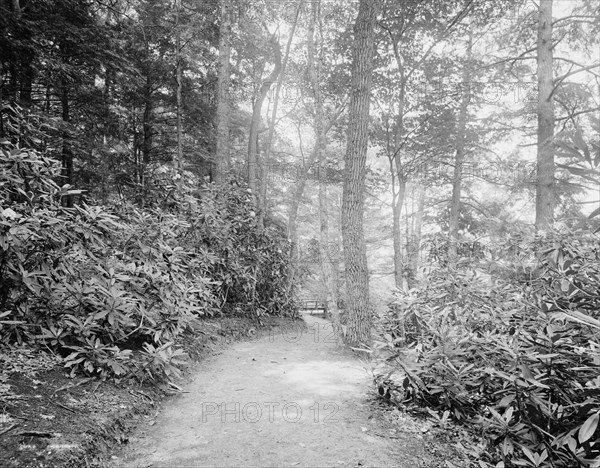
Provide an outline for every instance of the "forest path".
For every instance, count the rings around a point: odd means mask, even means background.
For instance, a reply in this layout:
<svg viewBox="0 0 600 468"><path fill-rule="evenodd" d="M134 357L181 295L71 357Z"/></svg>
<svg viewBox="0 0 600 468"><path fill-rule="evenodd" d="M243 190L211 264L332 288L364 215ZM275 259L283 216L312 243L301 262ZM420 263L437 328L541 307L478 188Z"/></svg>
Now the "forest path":
<svg viewBox="0 0 600 468"><path fill-rule="evenodd" d="M374 411L372 399L367 394L369 378L360 361L348 351L334 344L330 322L306 315L307 329L303 327L266 333L251 342L238 342L220 354L201 363L196 378L184 389L188 392L167 403L153 426L140 427L131 439L129 448L119 454L114 466L126 468L249 467L293 467L390 466L412 468L433 466L424 451L423 440L415 434L406 434L390 439L384 435Z"/></svg>

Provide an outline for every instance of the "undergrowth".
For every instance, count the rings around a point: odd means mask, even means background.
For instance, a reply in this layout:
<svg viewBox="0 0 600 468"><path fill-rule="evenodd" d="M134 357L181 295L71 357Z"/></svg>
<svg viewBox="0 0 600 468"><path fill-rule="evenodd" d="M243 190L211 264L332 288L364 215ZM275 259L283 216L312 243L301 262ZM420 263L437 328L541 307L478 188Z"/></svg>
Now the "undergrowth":
<svg viewBox="0 0 600 468"><path fill-rule="evenodd" d="M525 247L537 266L527 282L516 273L523 270L522 265L505 263L506 274L489 277L473 264L463 265L456 269L433 269L415 290L398 294L395 304L379 325L381 332L373 350L379 365L376 378L385 395L397 405L425 407L435 411L441 421L451 418L487 440L487 446L473 457L477 467L600 467L600 291L600 259L597 236L579 231L549 235Z"/></svg>
<svg viewBox="0 0 600 468"><path fill-rule="evenodd" d="M287 267L289 244L283 228L267 217L264 228L258 226L253 210L252 195L247 187L235 179L221 186L208 185L200 190L174 176L168 194L171 198L164 209L157 205L143 209L130 203L112 207L79 203L68 209L65 199L82 194L68 186L59 186L60 168L57 162L34 151L4 142L0 150L0 341L6 345L37 343L64 359L64 366L74 373L102 376L135 376L140 379L168 380L178 373L186 355L175 345L177 338L204 316L236 312L259 319L263 314L294 315L294 305L288 297Z"/></svg>

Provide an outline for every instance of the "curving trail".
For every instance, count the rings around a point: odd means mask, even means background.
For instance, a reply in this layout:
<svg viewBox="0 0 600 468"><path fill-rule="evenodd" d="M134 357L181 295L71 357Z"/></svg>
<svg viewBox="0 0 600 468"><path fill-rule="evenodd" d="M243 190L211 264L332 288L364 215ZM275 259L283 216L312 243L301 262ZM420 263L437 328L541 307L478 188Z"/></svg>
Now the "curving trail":
<svg viewBox="0 0 600 468"><path fill-rule="evenodd" d="M165 405L154 426L143 426L131 439L130 447L118 456L114 466L123 468L252 467L297 467L390 466L410 468L434 466L424 453L423 441L413 435L392 439L376 434L381 431L366 393L369 377L356 357L334 344L330 322L306 315L307 329L300 328L267 332L253 341L236 343L222 353L201 363L197 376L186 388L186 393Z"/></svg>

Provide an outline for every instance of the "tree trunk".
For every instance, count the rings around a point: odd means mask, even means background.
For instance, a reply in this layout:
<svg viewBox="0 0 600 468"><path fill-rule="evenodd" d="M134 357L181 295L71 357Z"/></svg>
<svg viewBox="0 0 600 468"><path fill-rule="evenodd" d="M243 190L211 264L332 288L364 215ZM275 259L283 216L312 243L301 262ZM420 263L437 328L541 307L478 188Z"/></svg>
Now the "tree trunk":
<svg viewBox="0 0 600 468"><path fill-rule="evenodd" d="M216 159L215 170L213 176L213 180L218 183L222 181L230 172L231 160L229 138L230 125L229 120L230 63L231 49L231 0L221 0L221 22L219 34L219 59L218 82L218 95L217 114L216 118L217 124Z"/></svg>
<svg viewBox="0 0 600 468"><path fill-rule="evenodd" d="M413 218L410 231L407 236L407 265L405 269L406 273L407 288L411 289L417 286L417 273L419 262L420 248L423 220L425 193L425 187L419 184L413 188L413 199L416 199L417 206L416 210L413 214Z"/></svg>
<svg viewBox="0 0 600 468"><path fill-rule="evenodd" d="M35 77L35 73L32 64L34 60L34 54L29 51L22 53L20 58L21 64L19 100L20 105L27 111L32 107L32 101L33 84ZM23 33L23 42L31 41L31 33L28 31Z"/></svg>
<svg viewBox="0 0 600 468"><path fill-rule="evenodd" d="M401 289L403 288L403 272L404 266L402 256L401 220L401 215L405 197L406 185L406 178L401 174L399 174L397 191L394 187L394 190L392 203L393 219L393 246L394 250L393 254L394 266L394 276L396 288ZM392 166L392 171L396 170ZM396 181L396 176L392 178Z"/></svg>
<svg viewBox="0 0 600 468"><path fill-rule="evenodd" d="M5 136L4 127L4 112L0 112L0 137L4 137ZM3 60L0 60L0 79L4 80L4 64ZM4 102L4 86L0 86L0 103Z"/></svg>
<svg viewBox="0 0 600 468"><path fill-rule="evenodd" d="M106 65L104 87L103 91L104 121L102 136L103 136L103 150L100 154L101 160L100 162L101 166L101 195L103 204L107 204L109 192L108 185L109 172L108 157L109 152L108 148L109 128L108 128L110 117L110 98L111 86L114 74L114 70L110 65Z"/></svg>
<svg viewBox="0 0 600 468"><path fill-rule="evenodd" d="M346 283L346 300L348 317L345 341L354 346L370 341L372 314L369 298L369 280L363 224L364 212L364 200L368 135L370 92L373 64L374 29L376 18L376 0L360 0L358 14L354 27L354 38L351 89L351 96L349 108L349 121L345 159L342 211L342 227Z"/></svg>
<svg viewBox="0 0 600 468"><path fill-rule="evenodd" d="M403 289L404 265L402 256L401 217L403 204L404 204L407 180L407 174L402 166L401 153L402 145L401 138L404 132L404 119L406 80L405 68L400 53L398 45L398 40L391 35L392 44L400 82L399 87L398 112L396 116L396 126L393 137L393 146L388 148L388 158L390 162L390 170L392 178L393 192L392 207L393 223L394 273L395 285L397 289ZM395 185L397 180L398 186L396 191Z"/></svg>
<svg viewBox="0 0 600 468"><path fill-rule="evenodd" d="M17 68L14 63L10 62L8 66L9 74L8 82L6 86L6 92L5 99L10 102L10 101L14 101L17 99L18 79L18 75Z"/></svg>
<svg viewBox="0 0 600 468"><path fill-rule="evenodd" d="M175 170L180 171L183 157L183 151L182 147L183 143L182 128L182 67L181 44L180 11L180 0L176 0L176 57L176 89L177 111L177 155L173 165Z"/></svg>
<svg viewBox="0 0 600 468"><path fill-rule="evenodd" d="M258 213L265 208L261 206L261 202L258 190L258 174L263 173L262 175L266 178L266 171L264 168L264 159L259 162L258 149L258 132L261 120L262 106L267 95L272 85L277 79L282 67L282 60L280 47L275 35L270 40L273 51L274 68L270 75L263 81L256 100L253 107L253 112L249 134L248 153L248 183L253 194ZM261 163L261 168L258 167Z"/></svg>
<svg viewBox="0 0 600 468"><path fill-rule="evenodd" d="M552 0L540 0L538 14L537 63L538 93L537 115L538 119L537 142L537 175L536 198L536 217L535 224L537 229L545 229L551 226L554 220L555 192L554 187L555 183L554 178L555 171L554 154L552 144L554 133L553 75L552 22Z"/></svg>
<svg viewBox="0 0 600 468"><path fill-rule="evenodd" d="M146 168L151 161L151 155L153 143L153 110L152 87L150 76L147 74L146 85L144 91L143 131L142 156L139 167L140 193L140 203L142 207L144 204L146 192L146 177L145 179Z"/></svg>
<svg viewBox="0 0 600 468"><path fill-rule="evenodd" d="M288 229L290 238L292 257L292 266L295 270L298 266L299 254L297 228L297 218L300 205L310 170L314 164L317 154L317 147L315 146L311 152L308 159L298 175L297 182L292 196L290 200L290 209L288 215Z"/></svg>
<svg viewBox="0 0 600 468"><path fill-rule="evenodd" d="M33 65L35 58L35 53L30 47L26 47L20 50L19 57L19 103L27 113L32 105L32 99L33 85L35 78L35 70ZM31 44L33 35L26 15L24 21L19 21L19 25L17 28L17 39L24 44ZM18 21L21 17L21 13L19 2L15 1L18 11L17 16Z"/></svg>
<svg viewBox="0 0 600 468"><path fill-rule="evenodd" d="M462 77L463 81L461 101L459 111L456 133L456 141L452 190L452 195L450 208L449 231L448 261L450 267L455 267L458 261L459 227L459 222L461 203L461 197L463 166L465 151L466 127L468 115L468 109L471 98L471 77L472 41L472 32L469 32L467 48L466 61L464 65Z"/></svg>
<svg viewBox="0 0 600 468"><path fill-rule="evenodd" d="M70 114L70 108L69 95L70 83L64 78L61 83L61 97L62 123L64 127L62 133L62 183L64 184L73 185L73 155L69 132ZM63 197L61 201L62 205L69 208L73 207L73 195L68 195Z"/></svg>
<svg viewBox="0 0 600 468"><path fill-rule="evenodd" d="M293 257L298 257L297 219L300 202L303 195L307 180L309 171L314 163L316 152L316 146L311 153L307 162L299 174L298 180L292 197L290 201L290 210L288 216L288 228L290 236L290 240L292 245Z"/></svg>
<svg viewBox="0 0 600 468"><path fill-rule="evenodd" d="M329 234L329 222L326 171L326 139L323 124L323 105L320 87L320 71L319 62L316 57L317 53L315 37L315 27L319 20L320 0L311 0L311 16L308 29L308 73L314 101L314 131L316 136L315 147L316 158L319 165L318 177L319 191L319 220L320 224L319 235L319 244L322 282L325 290L325 299L327 310L331 315L335 339L342 342L342 332L335 294L336 287L334 280L336 276L333 271L334 261L330 247Z"/></svg>
<svg viewBox="0 0 600 468"><path fill-rule="evenodd" d="M35 57L35 53L31 47L26 47L20 46L16 59L17 63L17 68L13 71L15 72L13 86L15 99L23 109L23 113L27 114L32 106L32 99L33 85L35 78L35 70L33 64ZM31 44L33 35L29 25L31 21L27 16L23 14L19 0L12 0L12 6L13 12L12 19L16 24L12 31L14 35L13 39L20 44ZM20 144L25 145L24 135L21 135ZM17 95L18 90L18 99L16 99Z"/></svg>
<svg viewBox="0 0 600 468"><path fill-rule="evenodd" d="M300 10L303 2L299 2L297 6L293 23L286 46L285 53L279 79L277 83L275 94L273 102L273 107L269 124L267 139L265 143L265 151L264 164L267 168L267 172L271 158L271 154L275 130L278 108L280 94L285 78L285 74L290 52L292 41L294 37ZM261 201L261 205L265 208L259 212L259 218L258 222L260 227L264 225L264 218L267 206L267 182L268 174L263 173L261 177L259 193Z"/></svg>
<svg viewBox="0 0 600 468"><path fill-rule="evenodd" d="M308 176L308 172L314 163L316 152L316 146L312 152L306 164L302 169L299 175L295 189L290 201L290 210L288 216L288 229L291 247L291 258L288 277L290 278L290 284L287 290L291 290L292 286L291 281L295 279L295 274L299 267L300 256L299 252L297 228L297 219L300 203L306 184Z"/></svg>

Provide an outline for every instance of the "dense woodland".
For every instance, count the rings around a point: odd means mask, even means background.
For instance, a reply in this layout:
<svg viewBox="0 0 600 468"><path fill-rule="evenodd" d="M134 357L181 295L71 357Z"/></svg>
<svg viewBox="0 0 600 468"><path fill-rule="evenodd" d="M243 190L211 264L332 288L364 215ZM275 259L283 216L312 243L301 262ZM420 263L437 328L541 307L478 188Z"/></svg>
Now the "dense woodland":
<svg viewBox="0 0 600 468"><path fill-rule="evenodd" d="M0 346L39 345L60 356L72 374L163 380L176 376L182 353L176 339L202 317L230 314L260 318L265 315L296 316L298 298L318 298L326 303L339 339L370 356L381 397L398 407L426 406L442 425L451 419L481 435L486 444L471 449L477 467L600 467L600 273L600 6L596 0L359 0L0 0Z"/></svg>

